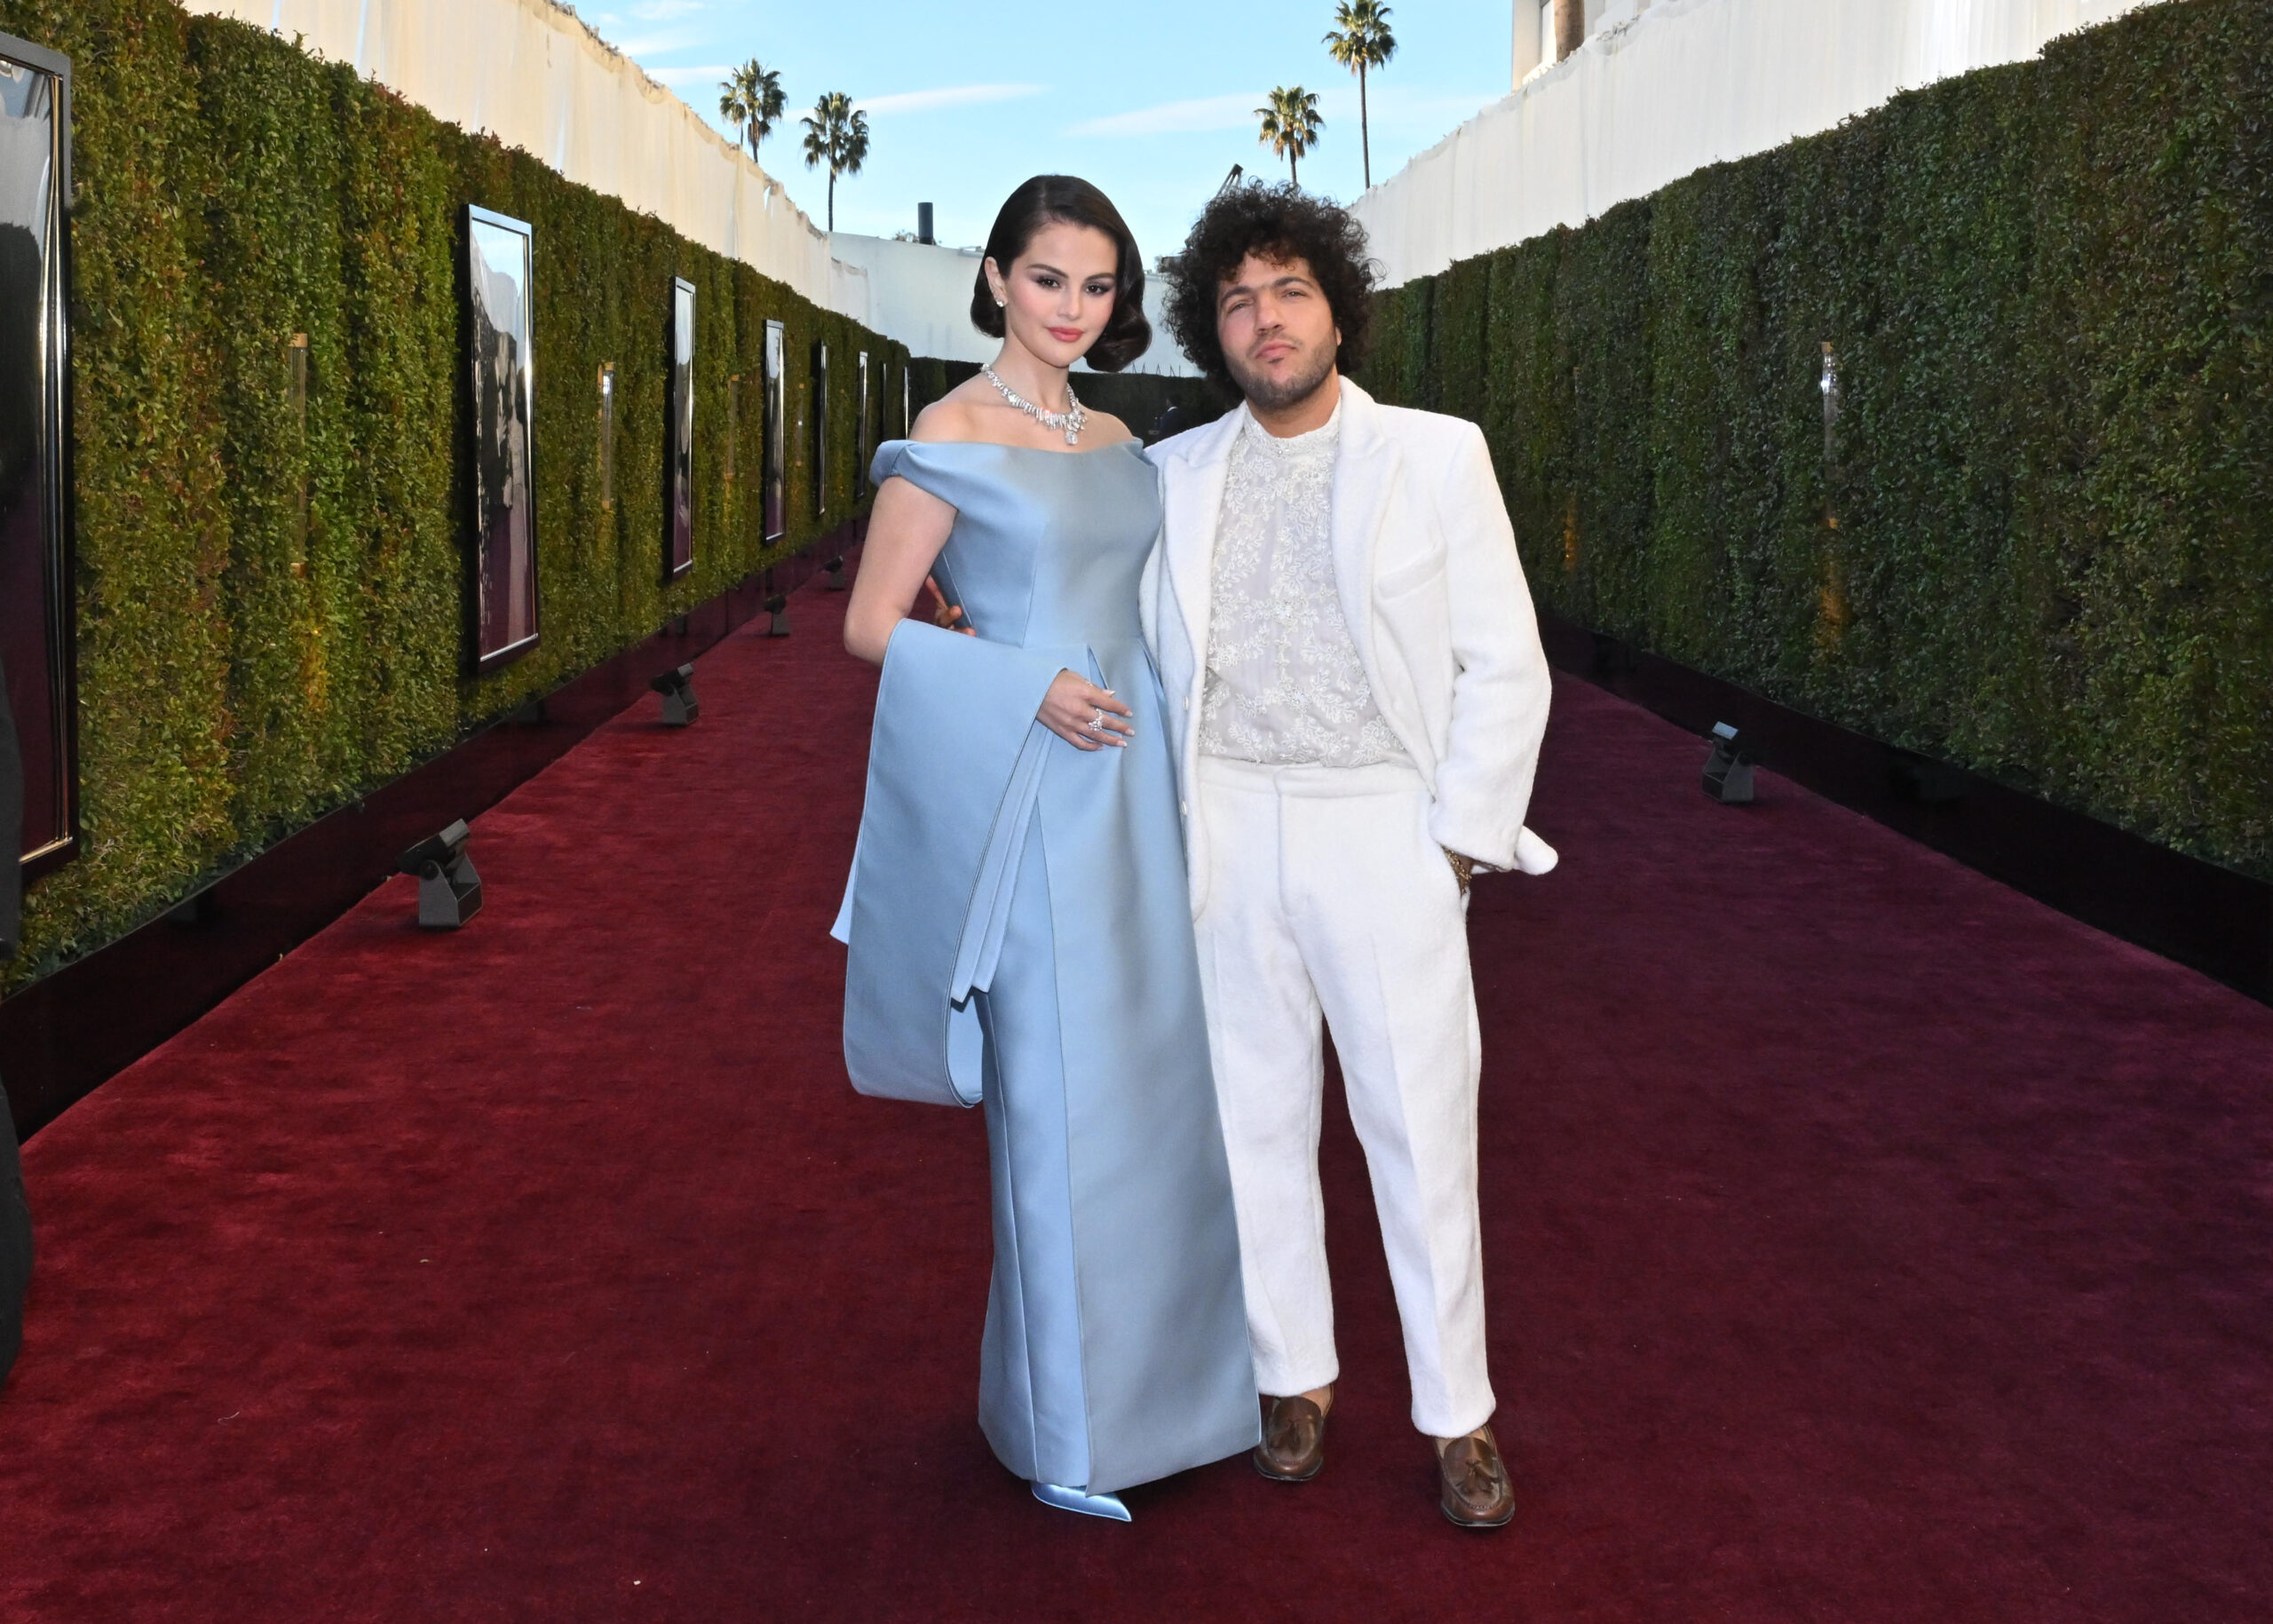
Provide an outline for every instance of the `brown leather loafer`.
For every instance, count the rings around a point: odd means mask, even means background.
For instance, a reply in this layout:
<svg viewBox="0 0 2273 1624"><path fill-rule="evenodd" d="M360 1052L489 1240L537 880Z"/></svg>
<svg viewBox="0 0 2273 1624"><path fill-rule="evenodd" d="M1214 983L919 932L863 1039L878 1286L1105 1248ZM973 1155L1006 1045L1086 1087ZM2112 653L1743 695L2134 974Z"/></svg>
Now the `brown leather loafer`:
<svg viewBox="0 0 2273 1624"><path fill-rule="evenodd" d="M1327 1415L1314 1401L1300 1396L1275 1398L1263 1424L1262 1439L1252 1453L1252 1462L1260 1474L1271 1480L1292 1483L1305 1482L1317 1476L1323 1465L1323 1432Z"/></svg>
<svg viewBox="0 0 2273 1624"><path fill-rule="evenodd" d="M1513 1518L1514 1497L1509 1477L1489 1427L1478 1435L1453 1440L1439 1454L1440 1507L1447 1520L1461 1527L1494 1528L1505 1525Z"/></svg>

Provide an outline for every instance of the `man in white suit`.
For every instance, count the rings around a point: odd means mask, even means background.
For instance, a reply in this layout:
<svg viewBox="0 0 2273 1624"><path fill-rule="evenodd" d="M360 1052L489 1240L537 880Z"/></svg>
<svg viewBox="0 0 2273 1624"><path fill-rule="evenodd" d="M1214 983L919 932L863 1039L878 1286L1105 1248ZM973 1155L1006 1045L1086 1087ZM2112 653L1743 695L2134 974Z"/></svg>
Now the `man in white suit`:
<svg viewBox="0 0 2273 1624"><path fill-rule="evenodd" d="M1341 374L1363 357L1373 286L1361 228L1343 211L1288 186L1252 186L1219 194L1195 226L1170 277L1169 327L1197 365L1244 398L1228 416L1157 446L1167 523L1143 585L1143 616L1170 704L1207 1014L1239 1219L1254 1358L1269 1410L1255 1464L1267 1477L1298 1483L1317 1475L1337 1368L1317 1162L1323 1088L1321 1022L1330 1027L1368 1166L1405 1335L1414 1425L1436 1442L1442 1510L1461 1526L1498 1527L1510 1519L1514 1496L1490 1426L1477 1188L1477 1104L1481 1051L1464 927L1472 871L1549 868L1555 854L1522 824L1548 706L1549 677L1509 523L1479 430L1464 420L1381 405Z"/></svg>

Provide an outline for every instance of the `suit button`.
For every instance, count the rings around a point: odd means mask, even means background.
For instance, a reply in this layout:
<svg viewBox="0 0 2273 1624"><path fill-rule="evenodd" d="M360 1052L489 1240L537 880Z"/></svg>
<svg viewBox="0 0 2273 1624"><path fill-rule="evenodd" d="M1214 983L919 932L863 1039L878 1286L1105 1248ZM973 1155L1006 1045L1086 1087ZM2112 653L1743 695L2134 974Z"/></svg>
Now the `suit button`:
<svg viewBox="0 0 2273 1624"><path fill-rule="evenodd" d="M1188 802L1179 801L1180 815L1189 816L1189 806Z"/></svg>

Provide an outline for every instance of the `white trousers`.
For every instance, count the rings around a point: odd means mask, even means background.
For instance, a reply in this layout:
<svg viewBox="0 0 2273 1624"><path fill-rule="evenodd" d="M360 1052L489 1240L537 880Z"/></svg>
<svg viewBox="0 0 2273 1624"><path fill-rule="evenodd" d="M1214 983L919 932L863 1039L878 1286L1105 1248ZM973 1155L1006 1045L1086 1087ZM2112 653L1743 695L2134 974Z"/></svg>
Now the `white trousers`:
<svg viewBox="0 0 2273 1624"><path fill-rule="evenodd" d="M1318 1161L1323 1091L1321 1018L1333 1034L1354 1126L1364 1149L1402 1326L1416 1428L1434 1437L1460 1437L1485 1422L1495 1408L1486 1370L1477 1196L1476 1117L1481 1050L1465 931L1466 902L1445 856L1428 835L1429 793L1409 765L1273 768L1202 756L1193 812L1208 820L1210 880L1196 929L1204 997L1240 1240L1251 1341L1260 1388L1271 1395L1298 1394L1338 1377Z"/></svg>

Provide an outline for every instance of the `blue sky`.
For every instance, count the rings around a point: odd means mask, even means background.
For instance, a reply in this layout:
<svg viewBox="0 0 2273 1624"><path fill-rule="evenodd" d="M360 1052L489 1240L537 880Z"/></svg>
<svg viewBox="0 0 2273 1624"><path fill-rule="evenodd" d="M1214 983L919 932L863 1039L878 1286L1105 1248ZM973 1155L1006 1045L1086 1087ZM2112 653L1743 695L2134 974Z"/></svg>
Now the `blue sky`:
<svg viewBox="0 0 2273 1624"><path fill-rule="evenodd" d="M1362 189L1356 79L1329 58L1320 38L1333 26L1333 0L1129 0L1087 5L946 4L932 0L585 0L584 19L719 127L717 85L727 65L754 57L781 72L791 115L763 147L763 162L818 222L823 217L825 175L804 167L796 118L820 92L841 90L868 105L873 151L862 173L838 185L838 228L882 234L914 227L917 201L934 202L942 242L978 244L1003 196L1031 173L1080 173L1105 188L1132 224L1148 259L1176 250L1194 213L1234 163L1283 178L1287 165L1257 143L1254 110L1272 86L1298 84L1319 92L1327 127L1320 147L1301 165L1304 186L1348 201ZM1369 82L1376 182L1509 89L1509 0L1406 0L1391 7L1398 54Z"/></svg>

